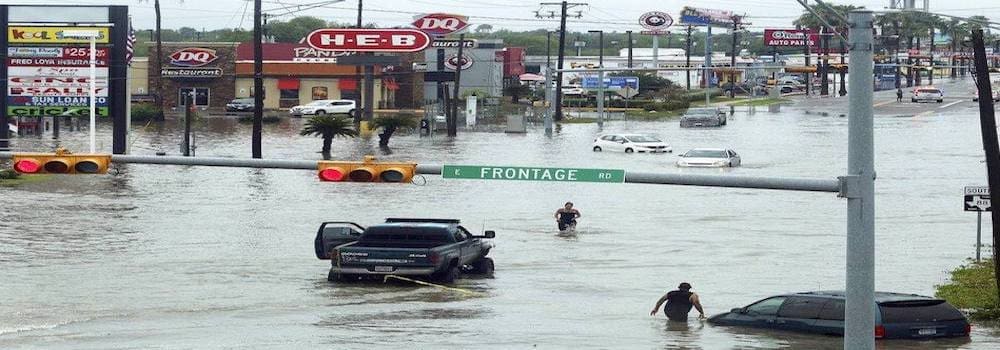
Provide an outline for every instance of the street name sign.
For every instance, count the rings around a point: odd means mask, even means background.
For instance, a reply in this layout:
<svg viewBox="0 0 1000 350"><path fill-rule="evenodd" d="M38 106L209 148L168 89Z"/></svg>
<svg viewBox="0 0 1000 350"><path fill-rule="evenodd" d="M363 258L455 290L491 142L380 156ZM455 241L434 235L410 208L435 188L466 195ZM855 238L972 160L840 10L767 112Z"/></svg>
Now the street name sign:
<svg viewBox="0 0 1000 350"><path fill-rule="evenodd" d="M461 179L510 180L535 181L580 182L624 183L625 179L625 171L620 169L559 168L535 167L487 166L448 165L443 165L442 172L442 178Z"/></svg>
<svg viewBox="0 0 1000 350"><path fill-rule="evenodd" d="M964 194L964 210L977 212L986 211L991 211L991 203L990 194L988 186L966 186Z"/></svg>

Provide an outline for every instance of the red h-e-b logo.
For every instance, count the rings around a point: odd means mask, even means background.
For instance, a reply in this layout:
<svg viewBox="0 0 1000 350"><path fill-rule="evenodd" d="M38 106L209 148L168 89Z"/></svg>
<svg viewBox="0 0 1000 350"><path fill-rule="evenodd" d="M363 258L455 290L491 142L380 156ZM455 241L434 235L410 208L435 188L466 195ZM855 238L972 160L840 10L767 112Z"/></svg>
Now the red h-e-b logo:
<svg viewBox="0 0 1000 350"><path fill-rule="evenodd" d="M203 48L186 48L177 51L170 55L172 65L183 67L198 67L203 66L215 61L218 57L215 50Z"/></svg>
<svg viewBox="0 0 1000 350"><path fill-rule="evenodd" d="M310 47L321 50L369 52L415 52L423 50L430 45L431 39L426 33L413 29L347 29L318 29L309 34L306 38L306 42Z"/></svg>
<svg viewBox="0 0 1000 350"><path fill-rule="evenodd" d="M461 31L469 26L468 17L454 14L438 13L433 13L415 17L415 20L412 24L414 27L432 36L443 36Z"/></svg>

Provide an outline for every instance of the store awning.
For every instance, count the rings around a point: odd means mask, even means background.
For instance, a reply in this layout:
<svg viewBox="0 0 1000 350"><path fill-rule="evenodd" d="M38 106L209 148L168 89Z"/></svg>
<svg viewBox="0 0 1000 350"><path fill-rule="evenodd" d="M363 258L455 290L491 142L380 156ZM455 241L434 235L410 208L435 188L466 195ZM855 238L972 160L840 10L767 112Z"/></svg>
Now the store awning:
<svg viewBox="0 0 1000 350"><path fill-rule="evenodd" d="M338 89L341 90L347 90L349 91L358 89L358 84L356 79L339 79L338 82Z"/></svg>
<svg viewBox="0 0 1000 350"><path fill-rule="evenodd" d="M278 79L278 90L299 90L299 79L290 78L286 79Z"/></svg>

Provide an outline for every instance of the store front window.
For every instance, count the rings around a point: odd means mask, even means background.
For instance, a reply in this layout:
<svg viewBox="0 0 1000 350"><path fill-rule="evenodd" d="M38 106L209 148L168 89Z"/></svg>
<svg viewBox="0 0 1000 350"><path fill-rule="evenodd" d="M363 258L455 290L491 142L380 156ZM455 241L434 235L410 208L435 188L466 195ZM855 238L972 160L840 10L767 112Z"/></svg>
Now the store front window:
<svg viewBox="0 0 1000 350"><path fill-rule="evenodd" d="M193 97L194 105L200 107L205 107L209 106L210 98L210 88L180 88L178 91L178 106L186 106L186 97L193 93Z"/></svg>
<svg viewBox="0 0 1000 350"><path fill-rule="evenodd" d="M281 107L286 107L299 104L299 79L278 79L279 98Z"/></svg>

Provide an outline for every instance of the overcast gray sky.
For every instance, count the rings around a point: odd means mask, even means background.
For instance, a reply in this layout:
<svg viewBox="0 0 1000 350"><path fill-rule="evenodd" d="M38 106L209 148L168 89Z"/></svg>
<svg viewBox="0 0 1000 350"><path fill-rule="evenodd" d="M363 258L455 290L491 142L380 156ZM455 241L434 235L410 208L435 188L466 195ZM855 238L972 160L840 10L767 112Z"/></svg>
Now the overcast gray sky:
<svg viewBox="0 0 1000 350"><path fill-rule="evenodd" d="M795 0L699 0L695 1L665 0L658 1L640 0L595 0L571 10L572 15L581 10L582 18L568 20L568 27L572 30L602 29L608 31L641 30L636 20L643 12L654 10L663 11L675 16L683 6L692 6L728 10L747 15L751 30L759 30L765 27L788 27L803 9ZM552 11L558 14L558 6L539 6L540 1L514 0L504 1L472 0L367 0L365 8L365 21L387 26L408 25L416 13L443 12L462 14L470 17L472 25L489 24L498 29L525 30L557 27L558 19L535 19L535 11L540 9L544 15ZM164 28L178 28L183 26L210 29L242 27L251 30L253 3L241 0L161 0ZM931 0L930 11L959 16L983 15L1000 22L1000 1L968 0ZM154 15L152 1L90 0L67 0L63 3L129 5L135 28L152 28ZM311 15L330 21L355 22L357 0L345 0L324 7L295 13L277 18L288 19L298 15ZM296 9L296 5L314 3L322 0L263 0L263 7L268 13L281 14ZM831 1L831 3L861 5L874 10L888 8L889 0L857 0L853 1ZM53 4L53 0L14 0L12 4Z"/></svg>

